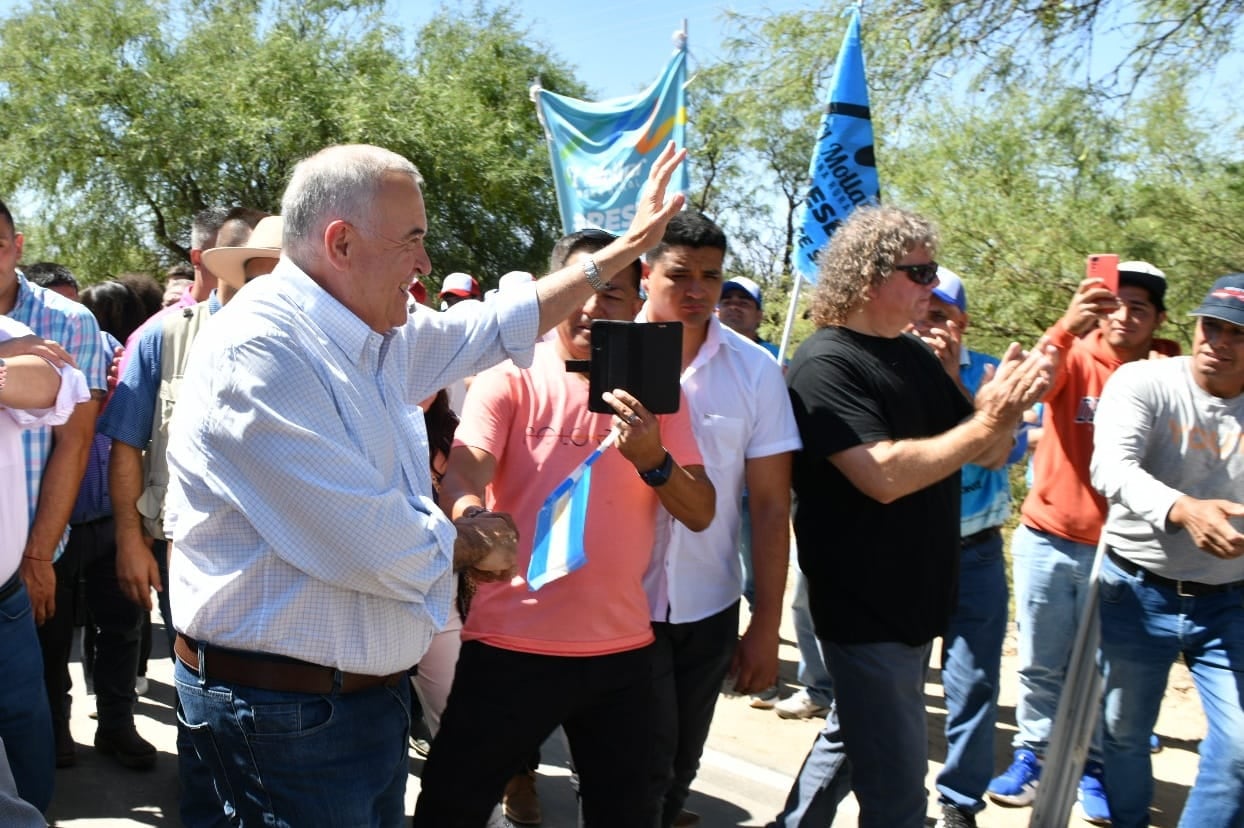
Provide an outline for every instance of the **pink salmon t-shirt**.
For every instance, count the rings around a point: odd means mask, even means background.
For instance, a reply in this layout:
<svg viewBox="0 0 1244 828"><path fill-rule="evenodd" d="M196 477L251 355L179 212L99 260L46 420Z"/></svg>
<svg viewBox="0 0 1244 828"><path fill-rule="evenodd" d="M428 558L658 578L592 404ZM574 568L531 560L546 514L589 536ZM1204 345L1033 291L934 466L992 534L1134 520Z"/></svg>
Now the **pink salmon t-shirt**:
<svg viewBox="0 0 1244 828"><path fill-rule="evenodd" d="M634 466L611 446L593 466L584 537L587 564L533 593L523 578L530 561L537 514L548 496L596 447L611 429L612 416L589 412L586 375L568 373L554 343L540 343L530 369L519 369L509 362L477 375L466 397L454 444L485 450L496 459L495 475L486 492L489 509L512 514L519 530L518 575L509 584L480 583L462 631L462 640L477 640L499 648L545 655L591 656L621 652L644 646L653 640L642 578L650 559L657 519L672 520L659 506L656 491L641 481ZM691 427L689 409L684 398L678 413L659 417L662 442L680 466L703 465Z"/></svg>

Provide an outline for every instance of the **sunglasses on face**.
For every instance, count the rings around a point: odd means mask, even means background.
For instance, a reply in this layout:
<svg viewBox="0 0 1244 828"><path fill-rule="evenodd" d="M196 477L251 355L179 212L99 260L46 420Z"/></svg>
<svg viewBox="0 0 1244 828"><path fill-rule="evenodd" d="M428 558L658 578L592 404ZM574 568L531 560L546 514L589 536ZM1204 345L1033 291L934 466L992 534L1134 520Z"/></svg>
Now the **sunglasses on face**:
<svg viewBox="0 0 1244 828"><path fill-rule="evenodd" d="M894 266L894 270L901 271L913 282L924 287L933 283L937 280L938 263L933 262L922 264L910 264L906 265L900 264Z"/></svg>

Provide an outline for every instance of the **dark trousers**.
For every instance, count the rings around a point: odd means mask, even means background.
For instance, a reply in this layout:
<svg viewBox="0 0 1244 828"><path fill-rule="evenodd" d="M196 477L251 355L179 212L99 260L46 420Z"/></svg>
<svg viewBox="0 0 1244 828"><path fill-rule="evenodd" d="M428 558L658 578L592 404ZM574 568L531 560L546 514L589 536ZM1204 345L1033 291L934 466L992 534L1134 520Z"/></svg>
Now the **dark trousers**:
<svg viewBox="0 0 1244 828"><path fill-rule="evenodd" d="M425 768L413 823L416 828L483 828L507 783L559 724L565 729L579 778L583 820L586 828L633 828L655 824L655 802L647 796L651 745L649 730L652 714L652 646L603 656L567 657L520 653L470 641L463 643L447 705Z"/></svg>
<svg viewBox="0 0 1244 828"><path fill-rule="evenodd" d="M167 541L155 539L152 545L152 552L156 559L159 573L164 589L157 594L157 601L163 621L167 645L167 653L170 660L174 660L173 650L176 633L173 624L170 602L169 555L169 546Z"/></svg>
<svg viewBox="0 0 1244 828"><path fill-rule="evenodd" d="M739 606L738 601L725 610L698 621L680 624L653 622L656 637L654 667L657 708L649 727L655 749L651 782L656 798L661 804L661 826L669 828L682 809L695 777L714 713L716 701L732 660L738 636Z"/></svg>
<svg viewBox="0 0 1244 828"><path fill-rule="evenodd" d="M134 689L140 642L142 610L122 593L116 575L116 548L113 519L109 518L73 525L63 555L54 565L57 580L55 614L38 629L44 664L44 678L54 725L57 729L68 726L71 681L68 666L75 626L88 621L96 626L94 680L99 728L110 732L133 727Z"/></svg>

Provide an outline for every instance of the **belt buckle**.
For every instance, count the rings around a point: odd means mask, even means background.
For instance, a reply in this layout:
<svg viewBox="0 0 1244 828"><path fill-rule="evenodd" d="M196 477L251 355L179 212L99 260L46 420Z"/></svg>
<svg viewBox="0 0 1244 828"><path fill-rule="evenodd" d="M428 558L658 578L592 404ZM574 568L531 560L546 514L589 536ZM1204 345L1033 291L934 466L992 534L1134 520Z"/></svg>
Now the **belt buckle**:
<svg viewBox="0 0 1244 828"><path fill-rule="evenodd" d="M1181 580L1176 580L1176 592L1178 597L1187 598L1197 597L1196 593L1184 592L1184 586L1185 582Z"/></svg>

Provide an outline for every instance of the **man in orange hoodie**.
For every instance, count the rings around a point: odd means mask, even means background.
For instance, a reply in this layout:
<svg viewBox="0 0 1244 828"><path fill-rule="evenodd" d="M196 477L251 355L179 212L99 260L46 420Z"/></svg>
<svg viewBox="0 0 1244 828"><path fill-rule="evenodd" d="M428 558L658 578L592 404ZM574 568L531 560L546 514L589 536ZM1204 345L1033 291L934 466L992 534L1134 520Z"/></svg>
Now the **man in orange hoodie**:
<svg viewBox="0 0 1244 828"><path fill-rule="evenodd" d="M1059 350L1058 368L1045 398L1045 432L1034 456L1034 482L1021 509L1022 521L1011 539L1019 644L1021 688L1016 710L1017 731L1013 764L989 784L990 798L1007 805L1028 805L1033 801L1077 630L1083 614L1096 547L1106 514L1106 504L1090 483L1094 412L1105 382L1121 364L1148 357L1155 346L1154 332L1165 319L1165 275L1148 262L1132 261L1119 265L1119 294L1112 293L1099 278L1083 280L1062 318L1045 333L1049 343ZM1110 816L1101 771L1100 730L1095 733L1079 789L1081 816L1095 824L1109 824Z"/></svg>

